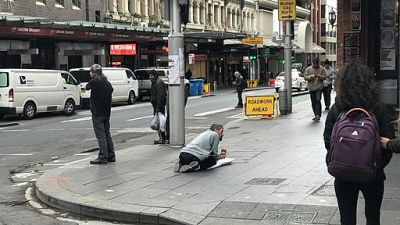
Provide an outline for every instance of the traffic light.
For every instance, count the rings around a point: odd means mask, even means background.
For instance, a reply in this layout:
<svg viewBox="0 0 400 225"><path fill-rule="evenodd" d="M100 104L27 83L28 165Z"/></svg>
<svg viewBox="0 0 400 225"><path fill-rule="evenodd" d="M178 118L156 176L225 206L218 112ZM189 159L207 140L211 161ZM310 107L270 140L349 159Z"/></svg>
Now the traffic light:
<svg viewBox="0 0 400 225"><path fill-rule="evenodd" d="M250 62L257 59L257 49L249 49L249 62Z"/></svg>

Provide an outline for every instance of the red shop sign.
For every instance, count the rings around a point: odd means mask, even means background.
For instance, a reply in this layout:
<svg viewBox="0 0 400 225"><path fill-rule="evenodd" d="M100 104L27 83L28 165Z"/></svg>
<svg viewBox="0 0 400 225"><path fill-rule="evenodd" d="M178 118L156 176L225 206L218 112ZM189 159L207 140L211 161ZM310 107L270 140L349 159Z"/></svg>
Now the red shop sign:
<svg viewBox="0 0 400 225"><path fill-rule="evenodd" d="M115 45L110 45L110 55L136 55L136 44L117 44Z"/></svg>

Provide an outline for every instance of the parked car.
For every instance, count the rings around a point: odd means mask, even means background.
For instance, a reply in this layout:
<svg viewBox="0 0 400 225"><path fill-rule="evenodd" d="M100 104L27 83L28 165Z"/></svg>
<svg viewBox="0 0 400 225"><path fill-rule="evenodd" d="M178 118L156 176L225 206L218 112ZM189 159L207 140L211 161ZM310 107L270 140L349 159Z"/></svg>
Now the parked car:
<svg viewBox="0 0 400 225"><path fill-rule="evenodd" d="M158 74L159 76L164 82L167 86L167 90L168 88L168 82L169 69L165 68L145 68L141 69L138 69L134 70L134 73L137 78L139 82L139 92L138 101L142 100L144 96L150 96L151 84L151 80L149 79L149 75L150 71L155 70ZM188 96L189 96L190 84L188 80L184 78L185 88L185 104L186 104Z"/></svg>
<svg viewBox="0 0 400 225"><path fill-rule="evenodd" d="M45 112L62 112L68 116L72 115L75 111L76 106L80 104L80 90L79 83L67 71L38 69L0 69L0 119L6 114L14 114L21 115L26 119L33 119L36 113Z"/></svg>
<svg viewBox="0 0 400 225"><path fill-rule="evenodd" d="M296 89L298 90L296 91L307 90L307 84L308 82L304 79L304 75L299 71L296 69L292 69L291 73L292 79L292 89ZM281 87L282 89L284 86L285 73L283 72L281 72L275 79L275 87L277 93Z"/></svg>
<svg viewBox="0 0 400 225"><path fill-rule="evenodd" d="M114 90L112 97L112 103L122 102L126 102L131 105L135 102L138 97L139 90L139 86L138 81L136 77L132 71L128 68L116 67L102 67L103 72L104 74L112 85ZM90 102L90 91L86 90L86 85L89 81L91 79L90 74L90 67L84 68L74 68L69 71L80 83L81 89L82 108L89 106Z"/></svg>

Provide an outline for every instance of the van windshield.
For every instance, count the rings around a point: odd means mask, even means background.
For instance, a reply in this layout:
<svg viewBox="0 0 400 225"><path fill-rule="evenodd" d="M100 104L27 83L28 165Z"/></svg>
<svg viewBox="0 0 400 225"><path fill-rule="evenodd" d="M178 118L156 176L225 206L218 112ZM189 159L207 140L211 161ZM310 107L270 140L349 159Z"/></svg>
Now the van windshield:
<svg viewBox="0 0 400 225"><path fill-rule="evenodd" d="M138 80L148 80L149 78L149 72L151 71L145 70L136 70L138 71L134 71L134 73Z"/></svg>
<svg viewBox="0 0 400 225"><path fill-rule="evenodd" d="M85 82L89 82L91 79L89 70L83 70L81 71L70 71L71 75L73 75L74 78L78 81L82 83L82 82L84 83Z"/></svg>
<svg viewBox="0 0 400 225"><path fill-rule="evenodd" d="M0 72L0 87L7 87L9 86L8 81L8 73L2 72Z"/></svg>

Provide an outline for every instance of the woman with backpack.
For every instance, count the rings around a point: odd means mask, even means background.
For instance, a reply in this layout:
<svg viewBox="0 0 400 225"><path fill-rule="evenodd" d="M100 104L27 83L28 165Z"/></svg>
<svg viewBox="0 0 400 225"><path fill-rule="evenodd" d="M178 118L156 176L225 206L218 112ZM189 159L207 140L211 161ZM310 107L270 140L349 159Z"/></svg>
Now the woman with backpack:
<svg viewBox="0 0 400 225"><path fill-rule="evenodd" d="M328 151L326 159L328 167L328 171L332 174L330 170L332 166L335 166L336 154L340 154L341 149L334 145L339 142L344 141L342 137L334 138L338 135L332 131L338 132L334 127L336 122L342 120L344 114L350 110L356 108L361 108L365 110L366 114L371 114L371 117L376 118L377 123L376 130L379 130L377 142L379 143L379 136L391 138L395 137L394 129L385 105L382 103L380 88L374 77L374 73L365 66L358 63L349 63L339 73L335 85L337 92L335 103L330 110L326 119L324 133L324 137L325 147ZM374 164L376 172L373 174L372 181L364 182L343 179L337 177L346 177L347 173L342 176L335 176L334 186L339 208L341 224L355 225L356 221L358 196L360 191L363 195L365 200L365 213L367 224L376 225L380 225L380 211L384 190L384 181L386 178L384 170L392 158L392 153L389 151L382 151L379 145L374 145L373 150L382 154L373 158L380 159ZM361 117L365 117L365 113L358 111L347 114L349 119L356 121ZM353 147L347 152L341 155L347 154L347 158L352 158L352 153L363 154L363 152ZM350 134L356 136L365 134L350 130ZM355 155L355 159L363 157L359 155ZM357 143L352 142L348 145L352 146ZM365 125L360 123L360 126Z"/></svg>

